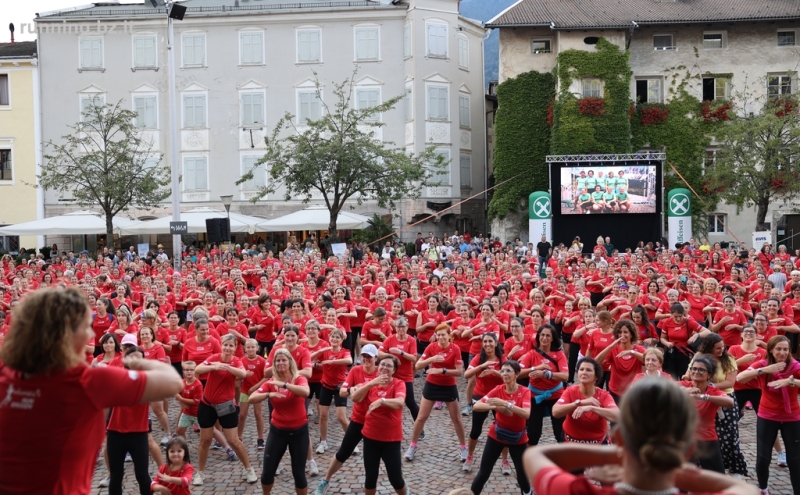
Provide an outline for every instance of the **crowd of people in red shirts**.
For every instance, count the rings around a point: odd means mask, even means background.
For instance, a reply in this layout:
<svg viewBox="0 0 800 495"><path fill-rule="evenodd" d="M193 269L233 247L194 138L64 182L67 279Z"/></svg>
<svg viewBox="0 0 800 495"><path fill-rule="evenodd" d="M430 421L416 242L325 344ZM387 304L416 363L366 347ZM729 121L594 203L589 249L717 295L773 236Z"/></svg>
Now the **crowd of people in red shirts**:
<svg viewBox="0 0 800 495"><path fill-rule="evenodd" d="M115 257L39 259L17 266L6 257L0 267L0 345L11 327L14 308L44 288L78 288L92 307L90 340L84 346L85 362L93 367L124 368L128 356L170 364L183 378L183 389L173 397L111 409L104 453L109 476L100 483L119 494L126 455L132 458L142 494L170 485L182 493L205 482L209 450L216 446L242 465L242 479L254 484L258 479L241 436L251 409L257 426L256 450L266 452L260 482L269 494L287 449L297 493L308 493L307 473L320 474L313 455L327 452L330 404L345 435L315 492L325 495L334 475L363 442L366 494L375 493L381 460L397 494L410 494L402 475L403 460L411 463L424 444L426 422L433 410L447 408L453 426L454 448L466 473L474 470L479 437L487 438L470 491L479 495L499 459L503 475L516 472L521 494L531 493L531 478L525 474L525 449L540 444L545 417L549 417L556 442L605 445L613 442L608 424L620 422L620 406L633 383L652 376L677 382L694 401L699 419L695 433L699 445L691 458L698 466L737 478L750 474L738 442L738 422L750 406L757 412L758 450L755 470L761 491L766 494L773 448L779 465L788 467L794 491L800 494L800 412L794 379L800 378L800 364L796 359L800 317L800 260L766 246L759 253L688 244L674 250L647 244L620 253L600 237L593 248L559 245L543 253L494 242L459 254L457 238L446 244L454 250L410 255L365 250L360 259L289 250L277 254L243 250L239 256L214 248L185 254L180 274L166 258ZM183 436L190 427L200 434L194 467ZM415 424L403 455L403 412L407 408ZM146 471L148 455L167 467L152 483ZM151 410L161 430L160 446L152 437ZM176 424L169 424L170 405L182 408ZM414 381L424 381L420 399L414 397ZM308 415L318 415L319 428L309 427ZM425 245L434 250L443 243L426 239ZM166 447L168 462L164 465L160 447ZM354 405L347 418L348 398Z"/></svg>

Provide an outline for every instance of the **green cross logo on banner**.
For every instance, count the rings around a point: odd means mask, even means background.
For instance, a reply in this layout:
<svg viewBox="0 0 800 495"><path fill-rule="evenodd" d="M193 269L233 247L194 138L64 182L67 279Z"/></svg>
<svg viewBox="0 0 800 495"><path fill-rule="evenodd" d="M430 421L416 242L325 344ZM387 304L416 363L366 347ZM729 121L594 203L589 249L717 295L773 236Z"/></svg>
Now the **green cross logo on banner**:
<svg viewBox="0 0 800 495"><path fill-rule="evenodd" d="M532 210L535 216L541 218L549 218L551 211L551 200L547 197L538 197L532 205Z"/></svg>
<svg viewBox="0 0 800 495"><path fill-rule="evenodd" d="M670 199L669 203L669 207L670 211L673 216L688 216L689 213L690 201L689 197L685 194L681 193L678 193L673 195Z"/></svg>

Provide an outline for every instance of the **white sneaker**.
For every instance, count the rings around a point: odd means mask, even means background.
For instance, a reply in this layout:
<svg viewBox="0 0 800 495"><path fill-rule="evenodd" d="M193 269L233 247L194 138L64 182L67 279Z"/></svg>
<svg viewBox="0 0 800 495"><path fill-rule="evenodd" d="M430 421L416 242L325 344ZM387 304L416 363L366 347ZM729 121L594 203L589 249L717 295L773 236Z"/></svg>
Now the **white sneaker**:
<svg viewBox="0 0 800 495"><path fill-rule="evenodd" d="M415 455L418 449L418 447L414 445L409 445L404 457L406 461L413 461L415 457Z"/></svg>
<svg viewBox="0 0 800 495"><path fill-rule="evenodd" d="M319 474L319 470L316 463L314 459L313 459L309 461L308 462L308 466L311 476L318 476Z"/></svg>
<svg viewBox="0 0 800 495"><path fill-rule="evenodd" d="M473 456L468 456L466 460L462 466L462 471L466 472L470 472L474 463L474 459Z"/></svg>
<svg viewBox="0 0 800 495"><path fill-rule="evenodd" d="M501 468L501 472L502 474L507 476L512 474L512 471L510 463L508 459L506 459L502 461Z"/></svg>
<svg viewBox="0 0 800 495"><path fill-rule="evenodd" d="M126 453L125 460L125 462L132 462L132 458L129 453Z"/></svg>
<svg viewBox="0 0 800 495"><path fill-rule="evenodd" d="M110 475L106 475L101 479L99 483L99 487L108 487L110 483Z"/></svg>
<svg viewBox="0 0 800 495"><path fill-rule="evenodd" d="M787 463L786 452L782 451L777 453L777 465L780 467L787 467Z"/></svg>
<svg viewBox="0 0 800 495"><path fill-rule="evenodd" d="M464 447L459 447L460 453L460 458L461 462L465 462L467 460L468 456L468 449L465 445Z"/></svg>
<svg viewBox="0 0 800 495"><path fill-rule="evenodd" d="M246 481L251 484L255 483L258 479L253 467L251 466L250 468L246 470Z"/></svg>
<svg viewBox="0 0 800 495"><path fill-rule="evenodd" d="M353 455L357 455L360 454L360 449L357 447L355 447L353 451Z"/></svg>
<svg viewBox="0 0 800 495"><path fill-rule="evenodd" d="M281 474L284 472L284 468L282 463L279 463L278 467L277 467L275 475L277 475L276 476Z"/></svg>
<svg viewBox="0 0 800 495"><path fill-rule="evenodd" d="M327 442L326 440L321 440L315 452L318 454L324 454L326 451L328 447Z"/></svg>
<svg viewBox="0 0 800 495"><path fill-rule="evenodd" d="M202 486L204 483L205 473L201 471L196 471L198 472L195 472L193 477L192 484L195 486Z"/></svg>
<svg viewBox="0 0 800 495"><path fill-rule="evenodd" d="M171 436L167 434L168 435L164 435L160 442L161 447L166 447L166 446L171 438Z"/></svg>

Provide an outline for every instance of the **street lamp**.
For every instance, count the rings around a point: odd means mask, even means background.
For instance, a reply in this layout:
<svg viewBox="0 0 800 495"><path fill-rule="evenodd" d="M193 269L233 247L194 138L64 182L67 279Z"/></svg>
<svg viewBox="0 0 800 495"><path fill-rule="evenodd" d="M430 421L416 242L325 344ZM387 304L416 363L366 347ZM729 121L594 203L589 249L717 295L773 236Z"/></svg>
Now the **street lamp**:
<svg viewBox="0 0 800 495"><path fill-rule="evenodd" d="M233 252L231 239L230 238L231 233L230 230L230 208L232 203L233 195L221 195L220 198L226 210L227 214L228 227L229 237L229 245L232 253Z"/></svg>
<svg viewBox="0 0 800 495"><path fill-rule="evenodd" d="M176 85L173 19L182 20L187 8L172 1L166 3L168 27L167 32L168 96L170 121L169 122L169 159L171 168L172 222L180 222L180 204L179 165L180 156L179 151ZM173 255L174 271L181 272L181 234L173 234ZM150 0L155 7L157 2Z"/></svg>

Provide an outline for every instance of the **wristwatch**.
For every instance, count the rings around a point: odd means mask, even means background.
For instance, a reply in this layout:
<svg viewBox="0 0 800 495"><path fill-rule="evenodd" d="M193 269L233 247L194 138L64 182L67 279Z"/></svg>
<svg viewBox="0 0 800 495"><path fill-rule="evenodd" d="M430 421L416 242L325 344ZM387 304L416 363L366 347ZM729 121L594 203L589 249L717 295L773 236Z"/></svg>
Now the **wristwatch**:
<svg viewBox="0 0 800 495"><path fill-rule="evenodd" d="M576 406L580 406L581 404L581 399L580 401L579 399L574 402L574 403Z"/></svg>
<svg viewBox="0 0 800 495"><path fill-rule="evenodd" d="M757 371L758 376L759 375L762 375L763 373L763 369L759 368Z"/></svg>

